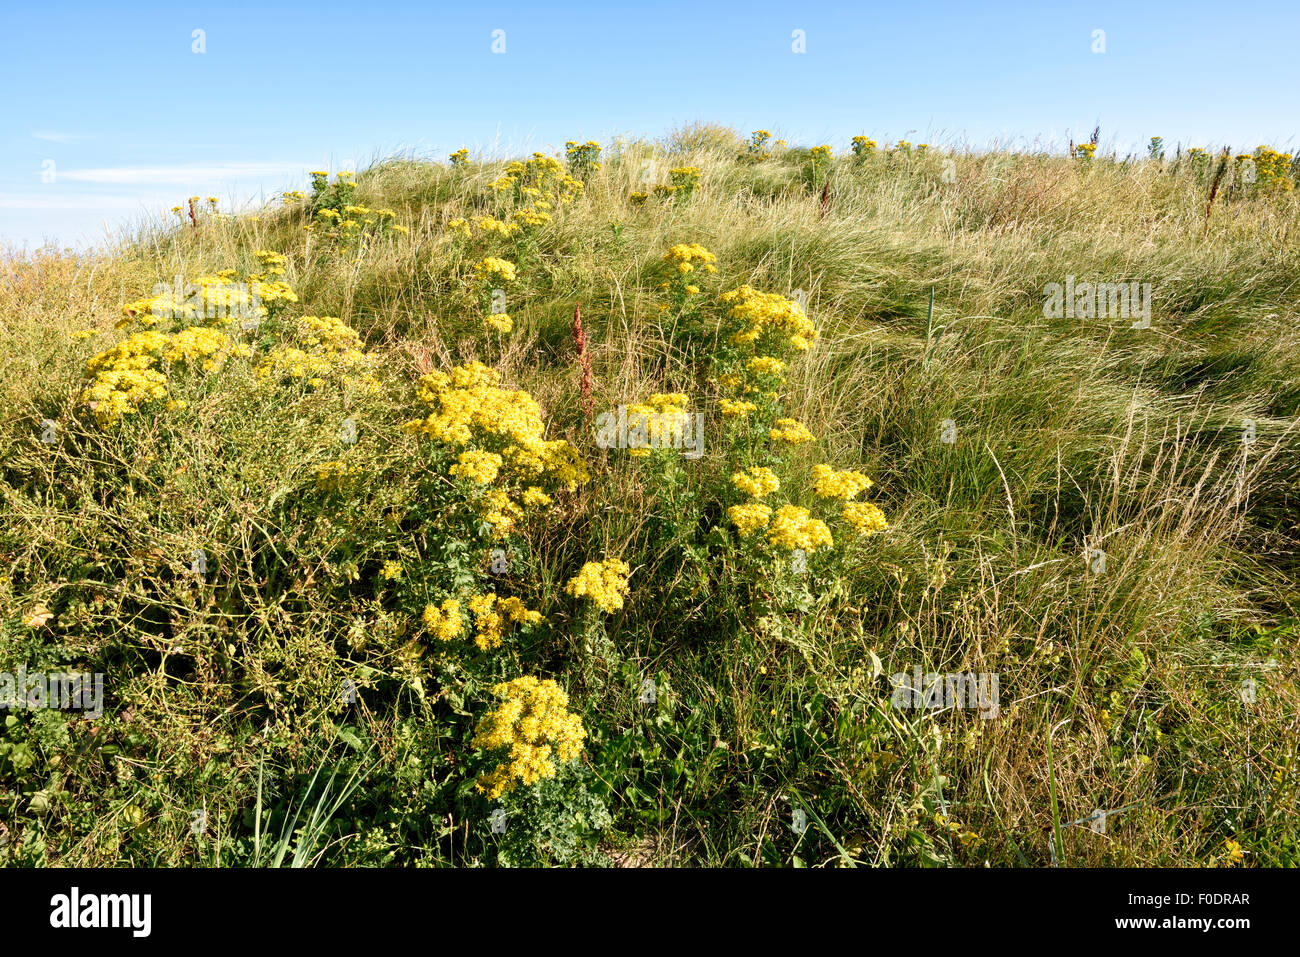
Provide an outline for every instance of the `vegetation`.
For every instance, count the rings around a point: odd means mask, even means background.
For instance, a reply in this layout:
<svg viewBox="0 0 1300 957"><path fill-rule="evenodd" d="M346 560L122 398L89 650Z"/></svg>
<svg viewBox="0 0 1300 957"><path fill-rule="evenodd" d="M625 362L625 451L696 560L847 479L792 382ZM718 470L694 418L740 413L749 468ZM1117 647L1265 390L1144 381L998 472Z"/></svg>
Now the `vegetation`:
<svg viewBox="0 0 1300 957"><path fill-rule="evenodd" d="M267 208L233 215L194 200L108 253L11 256L0 271L0 672L103 673L103 716L17 706L0 714L0 859L11 865L470 865L1275 866L1300 864L1297 611L1300 373L1300 203L1290 156L1153 149L1139 162L1072 147L1068 155L977 153L857 138L850 153L697 125L652 142L569 143L567 153L512 162L396 157L355 174L323 172ZM1149 283L1149 322L1099 309L1051 317L1047 288ZM899 693L913 674L993 676L994 700L945 702Z"/></svg>

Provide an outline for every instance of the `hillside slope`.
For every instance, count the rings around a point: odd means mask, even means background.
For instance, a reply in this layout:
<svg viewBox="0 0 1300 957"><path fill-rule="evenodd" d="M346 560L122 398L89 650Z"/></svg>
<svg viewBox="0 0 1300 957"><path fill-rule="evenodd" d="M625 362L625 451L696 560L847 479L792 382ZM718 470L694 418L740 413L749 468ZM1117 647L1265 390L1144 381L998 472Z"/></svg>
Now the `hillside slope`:
<svg viewBox="0 0 1300 957"><path fill-rule="evenodd" d="M200 200L108 255L41 254L4 264L0 311L0 671L103 673L103 716L14 707L0 723L0 858L12 864L513 864L1280 865L1297 863L1297 478L1300 461L1300 208L1291 167L1261 151L1250 161L1195 152L1160 161L873 147L838 157L700 126L656 143L573 144L566 157L507 162L386 160L354 176L325 173L262 211L231 216ZM1093 295L1095 283L1126 283L1128 313ZM948 694L952 675L970 676L969 696ZM668 447L630 449L657 429Z"/></svg>

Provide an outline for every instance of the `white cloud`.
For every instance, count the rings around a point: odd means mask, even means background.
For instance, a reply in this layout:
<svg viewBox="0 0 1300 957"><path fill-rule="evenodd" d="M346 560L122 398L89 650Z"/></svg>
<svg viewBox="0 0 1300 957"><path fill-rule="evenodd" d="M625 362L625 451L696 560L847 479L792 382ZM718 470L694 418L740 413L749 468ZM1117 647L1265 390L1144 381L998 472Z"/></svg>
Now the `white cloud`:
<svg viewBox="0 0 1300 957"><path fill-rule="evenodd" d="M119 167L59 170L58 179L82 182L120 184L182 184L200 182L222 182L233 179L293 175L302 175L308 164L300 163L231 163L210 167L175 166L153 167Z"/></svg>
<svg viewBox="0 0 1300 957"><path fill-rule="evenodd" d="M50 194L44 195L40 193L10 194L0 193L0 208L40 210L127 210L144 208L147 204L138 196L95 194Z"/></svg>
<svg viewBox="0 0 1300 957"><path fill-rule="evenodd" d="M94 138L89 135L54 131L43 131L34 131L31 136L36 139L63 144L67 144Z"/></svg>

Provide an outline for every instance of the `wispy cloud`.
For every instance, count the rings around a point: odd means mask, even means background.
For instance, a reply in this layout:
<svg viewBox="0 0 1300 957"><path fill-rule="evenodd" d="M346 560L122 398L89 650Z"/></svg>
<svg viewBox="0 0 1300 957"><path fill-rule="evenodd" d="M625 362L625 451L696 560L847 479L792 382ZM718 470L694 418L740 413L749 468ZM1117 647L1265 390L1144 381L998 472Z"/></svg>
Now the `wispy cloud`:
<svg viewBox="0 0 1300 957"><path fill-rule="evenodd" d="M54 131L43 130L34 132L30 135L35 139L62 144L69 144L94 138L91 135Z"/></svg>
<svg viewBox="0 0 1300 957"><path fill-rule="evenodd" d="M115 167L61 170L58 174L60 180L94 183L146 185L161 184L184 184L202 182L222 182L235 179L302 174L309 163L230 163L214 166Z"/></svg>
<svg viewBox="0 0 1300 957"><path fill-rule="evenodd" d="M142 209L149 205L138 196L97 194L87 193L52 194L30 193L24 194L0 193L0 208L36 210L81 210L118 211Z"/></svg>

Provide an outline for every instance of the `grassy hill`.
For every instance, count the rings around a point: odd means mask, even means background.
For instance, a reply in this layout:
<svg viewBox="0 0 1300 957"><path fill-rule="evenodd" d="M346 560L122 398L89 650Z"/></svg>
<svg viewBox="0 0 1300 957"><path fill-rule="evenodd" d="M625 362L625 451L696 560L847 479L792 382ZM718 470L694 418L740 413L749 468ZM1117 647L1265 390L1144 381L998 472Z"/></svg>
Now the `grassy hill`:
<svg viewBox="0 0 1300 957"><path fill-rule="evenodd" d="M1186 152L1140 160L858 145L842 156L699 125L668 136L507 162L386 160L354 175L328 172L257 212L232 215L199 198L110 253L13 256L0 270L0 672L103 673L102 716L17 706L0 715L0 860L15 865L521 864L718 865L1294 865L1300 861L1297 649L1300 360L1300 204L1290 157ZM628 448L656 428L683 448ZM953 700L951 675L975 682Z"/></svg>

